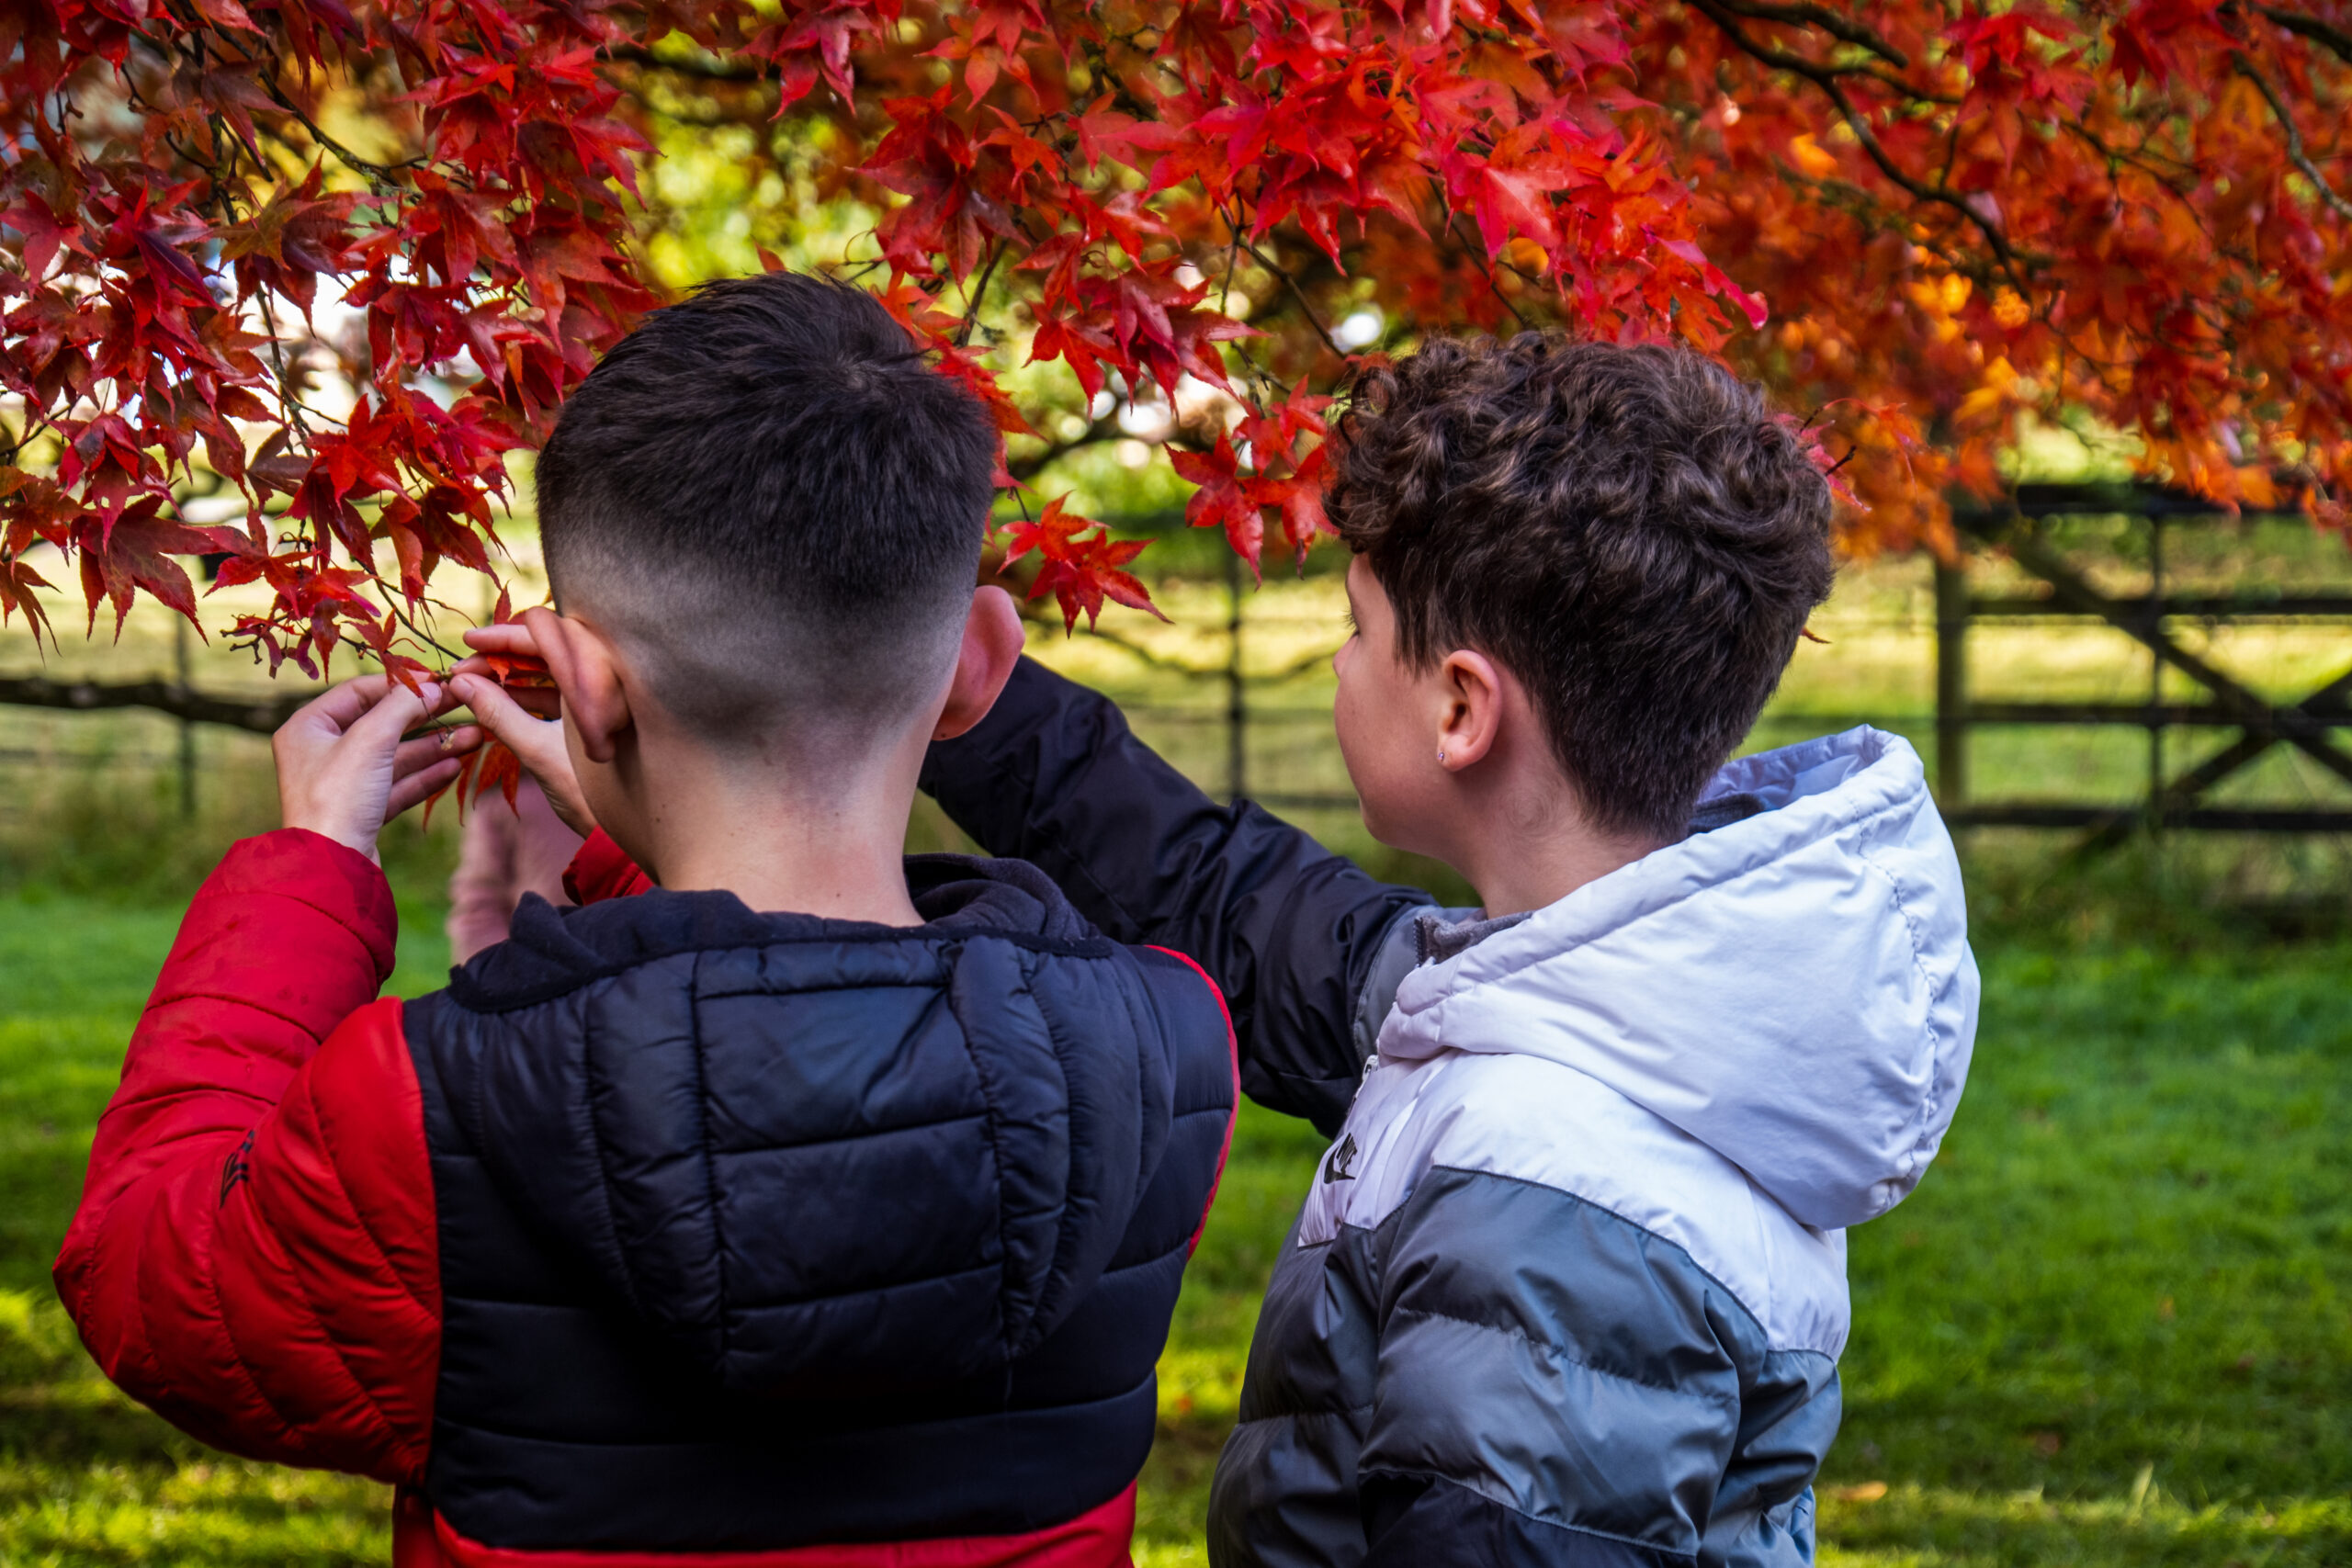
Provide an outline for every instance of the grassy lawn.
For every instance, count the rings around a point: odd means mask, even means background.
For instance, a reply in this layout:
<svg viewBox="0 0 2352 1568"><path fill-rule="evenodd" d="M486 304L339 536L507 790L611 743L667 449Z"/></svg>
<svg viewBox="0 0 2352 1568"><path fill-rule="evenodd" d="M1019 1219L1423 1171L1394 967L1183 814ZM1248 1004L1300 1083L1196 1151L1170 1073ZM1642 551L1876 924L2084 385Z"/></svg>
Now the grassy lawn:
<svg viewBox="0 0 2352 1568"><path fill-rule="evenodd" d="M1846 1364L1848 1421L1824 1480L1825 1561L1861 1564L2316 1564L2352 1561L2352 1156L2339 1130L2352 1105L2352 1015L2339 984L2352 953L2331 947L2239 948L2195 961L2124 944L2101 955L2054 940L1987 951L1987 1009L1971 1093L1945 1156L1910 1203L1851 1237L1857 1328ZM47 1288L46 1269L77 1189L92 1123L175 918L153 906L54 896L0 904L0 1563L381 1563L389 1551L379 1488L210 1456L111 1393L83 1359ZM1305 1126L1252 1110L1191 1276L1164 1365L1162 1438L1148 1475L1139 1562L1147 1568L1204 1561L1196 1541L1208 1472L1232 1413L1257 1299L1319 1145ZM424 920L405 936L401 988L430 987L441 958L437 936Z"/></svg>

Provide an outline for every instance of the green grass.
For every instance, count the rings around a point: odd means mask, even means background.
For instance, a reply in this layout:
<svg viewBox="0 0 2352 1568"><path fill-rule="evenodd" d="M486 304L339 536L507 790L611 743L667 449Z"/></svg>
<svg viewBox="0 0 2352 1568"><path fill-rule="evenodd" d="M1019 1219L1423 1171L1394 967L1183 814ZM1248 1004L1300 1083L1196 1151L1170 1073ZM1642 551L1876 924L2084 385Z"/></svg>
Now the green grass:
<svg viewBox="0 0 2352 1568"><path fill-rule="evenodd" d="M1878 1567L2033 1563L2325 1564L2352 1555L2352 1151L2340 1132L2352 1105L2352 1016L2339 984L2352 953L2338 946L2145 945L2076 941L2054 929L2006 932L1985 955L1987 1005L1970 1094L1944 1156L1909 1203L1851 1237L1856 1331L1845 1361L1848 1422L1824 1476L1825 1561ZM0 1563L381 1563L389 1548L381 1488L209 1455L111 1393L81 1356L45 1280L120 1052L176 919L175 911L88 897L19 895L0 907ZM1146 1479L1137 1560L1148 1568L1195 1562L1208 1474L1232 1414L1258 1298L1320 1145L1304 1125L1253 1109L1245 1113L1224 1190L1186 1285L1163 1371L1161 1438ZM416 883L399 987L433 985L440 954L426 884Z"/></svg>
<svg viewBox="0 0 2352 1568"><path fill-rule="evenodd" d="M1856 1333L1845 1363L1849 1420L1826 1472L1825 1537L1862 1562L2352 1562L2352 1251L2346 1248L2352 1175L2340 1129L2352 1092L2352 1021L2339 982L2350 954L2339 948L2273 948L2197 958L2172 952L1996 951L1988 955L1985 1018L1969 1094L1945 1154L1910 1203L1851 1236Z"/></svg>
<svg viewBox="0 0 2352 1568"><path fill-rule="evenodd" d="M389 1558L388 1494L366 1481L247 1463L209 1453L113 1392L83 1353L49 1286L48 1270L80 1186L95 1120L118 1078L122 1050L177 923L177 911L88 897L17 894L0 910L0 1564L381 1563ZM405 937L401 985L426 989L442 946L435 931Z"/></svg>

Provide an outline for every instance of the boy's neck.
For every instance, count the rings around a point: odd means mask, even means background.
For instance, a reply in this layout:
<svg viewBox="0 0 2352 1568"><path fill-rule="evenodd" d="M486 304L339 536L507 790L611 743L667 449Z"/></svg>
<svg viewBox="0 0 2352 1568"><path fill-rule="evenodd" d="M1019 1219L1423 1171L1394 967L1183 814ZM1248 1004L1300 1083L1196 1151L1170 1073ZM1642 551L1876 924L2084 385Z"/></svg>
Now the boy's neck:
<svg viewBox="0 0 2352 1568"><path fill-rule="evenodd" d="M905 882L903 859L906 827L922 753L918 745L910 757L884 756L852 776L831 779L822 790L794 790L783 766L752 765L690 749L662 749L658 760L641 764L659 784L632 792L643 805L641 818L628 825L627 849L667 891L729 891L754 911L799 913L898 926L921 924Z"/></svg>
<svg viewBox="0 0 2352 1568"><path fill-rule="evenodd" d="M1601 835L1580 827L1563 832L1525 837L1511 836L1468 852L1458 867L1477 892L1487 917L1498 918L1543 908L1662 847L1662 842L1646 837Z"/></svg>
<svg viewBox="0 0 2352 1568"><path fill-rule="evenodd" d="M1646 834L1603 831L1593 825L1546 748L1522 742L1497 749L1480 768L1461 780L1450 810L1442 814L1440 857L1460 872L1476 890L1489 919L1540 909L1663 847L1667 840Z"/></svg>

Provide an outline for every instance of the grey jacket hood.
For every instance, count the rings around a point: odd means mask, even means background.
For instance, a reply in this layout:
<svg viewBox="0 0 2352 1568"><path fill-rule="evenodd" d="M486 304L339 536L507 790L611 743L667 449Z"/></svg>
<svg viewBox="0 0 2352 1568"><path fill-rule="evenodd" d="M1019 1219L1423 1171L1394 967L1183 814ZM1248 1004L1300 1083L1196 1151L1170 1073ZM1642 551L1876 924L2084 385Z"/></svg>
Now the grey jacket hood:
<svg viewBox="0 0 2352 1568"><path fill-rule="evenodd" d="M1867 727L1734 761L1716 776L1701 806L1749 795L1754 813L1654 852L1448 958L1405 976L1377 1040L1382 1057L1407 1061L1447 1051L1543 1056L1597 1079L1733 1162L1801 1223L1825 1230L1881 1215L1911 1191L1934 1155L1960 1099L1975 1032L1980 980L1968 943L1959 864L1913 749L1902 739Z"/></svg>

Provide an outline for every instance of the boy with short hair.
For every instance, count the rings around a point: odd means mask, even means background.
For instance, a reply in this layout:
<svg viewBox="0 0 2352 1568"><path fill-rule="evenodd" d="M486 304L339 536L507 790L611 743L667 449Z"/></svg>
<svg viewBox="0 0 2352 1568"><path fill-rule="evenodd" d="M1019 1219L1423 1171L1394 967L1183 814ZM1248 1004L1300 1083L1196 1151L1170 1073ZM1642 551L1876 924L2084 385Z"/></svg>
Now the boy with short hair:
<svg viewBox="0 0 2352 1568"><path fill-rule="evenodd" d="M1955 1110L1973 1039L1977 991L1955 856L1906 743L1867 728L1724 764L1770 695L1832 577L1827 487L1797 439L1752 390L1693 353L1527 337L1435 344L1364 380L1337 434L1329 512L1349 549L1353 634L1338 656L1337 734L1374 835L1457 868L1484 908L1441 911L1419 891L1380 884L1248 803L1217 807L1136 740L1110 703L1024 661L988 720L933 750L923 784L987 848L1034 859L1108 932L1194 952L1231 998L1248 1093L1336 1134L1274 1272L1210 1505L1211 1561L1265 1565L1780 1565L1813 1559L1812 1480L1838 1425L1837 1360L1849 1327L1842 1229L1887 1211L1918 1181Z"/></svg>
<svg viewBox="0 0 2352 1568"><path fill-rule="evenodd" d="M541 522L559 609L525 617L562 698L563 720L531 734L570 756L577 804L661 884L646 896L560 911L526 897L513 931L426 998L379 1001L397 923L374 847L380 825L447 779L473 737L401 739L451 695L348 682L297 714L276 741L286 829L236 846L195 900L137 1032L56 1272L61 1294L107 1375L196 1437L244 1455L368 1473L401 1485L394 1557L402 1567L527 1568L536 1560L763 1568L1124 1564L1156 1411L1154 1368L1229 1132L1235 1069L1220 998L1190 961L1105 940L1033 867L899 852L924 747L983 716L1021 647L1011 600L975 586L996 446L978 403L928 368L872 297L810 278L775 275L713 287L647 321L574 393L539 463ZM465 674L450 694L514 718L490 682Z"/></svg>

